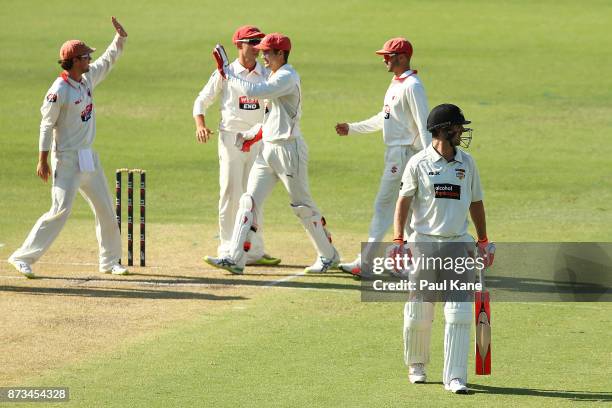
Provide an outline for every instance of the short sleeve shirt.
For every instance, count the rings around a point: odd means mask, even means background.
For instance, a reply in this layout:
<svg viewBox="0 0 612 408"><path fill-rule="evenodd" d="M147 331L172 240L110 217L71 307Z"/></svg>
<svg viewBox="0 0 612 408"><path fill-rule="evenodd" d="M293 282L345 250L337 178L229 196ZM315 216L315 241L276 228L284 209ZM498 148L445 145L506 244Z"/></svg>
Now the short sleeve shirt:
<svg viewBox="0 0 612 408"><path fill-rule="evenodd" d="M468 215L470 204L483 199L483 193L477 168L471 155L457 148L454 159L448 163L434 148L432 144L417 154L409 160L402 177L400 196L412 197L412 216L410 224L411 228L418 233L443 237L454 237L466 234L468 226Z"/></svg>

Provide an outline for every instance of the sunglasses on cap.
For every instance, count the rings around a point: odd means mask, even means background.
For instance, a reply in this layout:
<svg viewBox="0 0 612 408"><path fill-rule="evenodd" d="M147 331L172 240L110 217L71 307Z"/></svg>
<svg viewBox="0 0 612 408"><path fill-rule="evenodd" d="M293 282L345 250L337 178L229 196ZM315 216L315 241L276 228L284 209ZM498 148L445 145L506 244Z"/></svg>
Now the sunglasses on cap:
<svg viewBox="0 0 612 408"><path fill-rule="evenodd" d="M253 38L249 39L241 39L237 40L237 42L246 43L252 45L257 45L261 43L261 39L259 38Z"/></svg>

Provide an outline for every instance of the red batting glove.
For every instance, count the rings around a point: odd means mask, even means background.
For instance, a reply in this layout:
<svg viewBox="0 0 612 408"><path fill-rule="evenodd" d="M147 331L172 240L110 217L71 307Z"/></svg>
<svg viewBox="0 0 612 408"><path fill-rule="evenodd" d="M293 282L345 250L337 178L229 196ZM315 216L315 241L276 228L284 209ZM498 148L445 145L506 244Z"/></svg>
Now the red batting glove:
<svg viewBox="0 0 612 408"><path fill-rule="evenodd" d="M477 245L478 251L479 256L483 258L485 262L486 267L492 266L494 261L494 257L496 246L495 248L495 243L489 241L487 237L483 239L478 241Z"/></svg>

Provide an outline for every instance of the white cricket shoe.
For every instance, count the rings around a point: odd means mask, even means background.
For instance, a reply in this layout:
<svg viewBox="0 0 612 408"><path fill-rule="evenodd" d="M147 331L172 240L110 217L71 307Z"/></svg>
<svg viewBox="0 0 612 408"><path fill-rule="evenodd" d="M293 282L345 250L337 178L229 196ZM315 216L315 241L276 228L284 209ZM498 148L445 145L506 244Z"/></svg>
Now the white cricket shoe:
<svg viewBox="0 0 612 408"><path fill-rule="evenodd" d="M354 276L360 276L361 272L361 257L359 254L356 259L352 262L348 263L339 263L338 268L343 272L351 274Z"/></svg>
<svg viewBox="0 0 612 408"><path fill-rule="evenodd" d="M36 277L33 272L29 264L25 262L17 260L11 259L9 258L8 262L18 271L22 274L27 278L32 279Z"/></svg>
<svg viewBox="0 0 612 408"><path fill-rule="evenodd" d="M426 376L425 365L422 363L413 363L415 364L410 364L409 369L409 381L414 384L421 383L425 383L427 375Z"/></svg>
<svg viewBox="0 0 612 408"><path fill-rule="evenodd" d="M340 262L340 257L337 251L334 248L334 255L331 259L320 256L314 264L306 268L305 267L305 272L310 273L324 273L333 268L337 268Z"/></svg>
<svg viewBox="0 0 612 408"><path fill-rule="evenodd" d="M101 267L100 267L99 271L102 273L109 273L115 275L128 275L129 271L125 267L118 263L115 263L110 266L105 268Z"/></svg>
<svg viewBox="0 0 612 408"><path fill-rule="evenodd" d="M445 389L452 392L456 394L467 394L468 392L468 388L464 382L460 379L456 378L452 379L450 383L445 385Z"/></svg>

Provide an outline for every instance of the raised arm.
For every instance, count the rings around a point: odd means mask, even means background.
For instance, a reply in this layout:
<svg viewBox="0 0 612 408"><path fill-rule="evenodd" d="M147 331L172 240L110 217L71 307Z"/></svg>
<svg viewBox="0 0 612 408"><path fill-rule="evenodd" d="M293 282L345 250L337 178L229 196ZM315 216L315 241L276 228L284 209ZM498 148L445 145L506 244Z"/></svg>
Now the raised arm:
<svg viewBox="0 0 612 408"><path fill-rule="evenodd" d="M289 94L293 91L295 86L297 86L297 78L289 72L285 71L280 71L271 76L266 81L255 83L249 82L237 77L230 73L226 73L228 77L228 81L240 87L248 96L253 97L270 99Z"/></svg>
<svg viewBox="0 0 612 408"><path fill-rule="evenodd" d="M116 32L116 34L113 40L104 53L91 64L89 72L85 74L89 77L93 87L97 86L108 74L117 60L121 55L123 51L124 45L127 39L127 33L116 19L115 17L112 17L112 22Z"/></svg>

